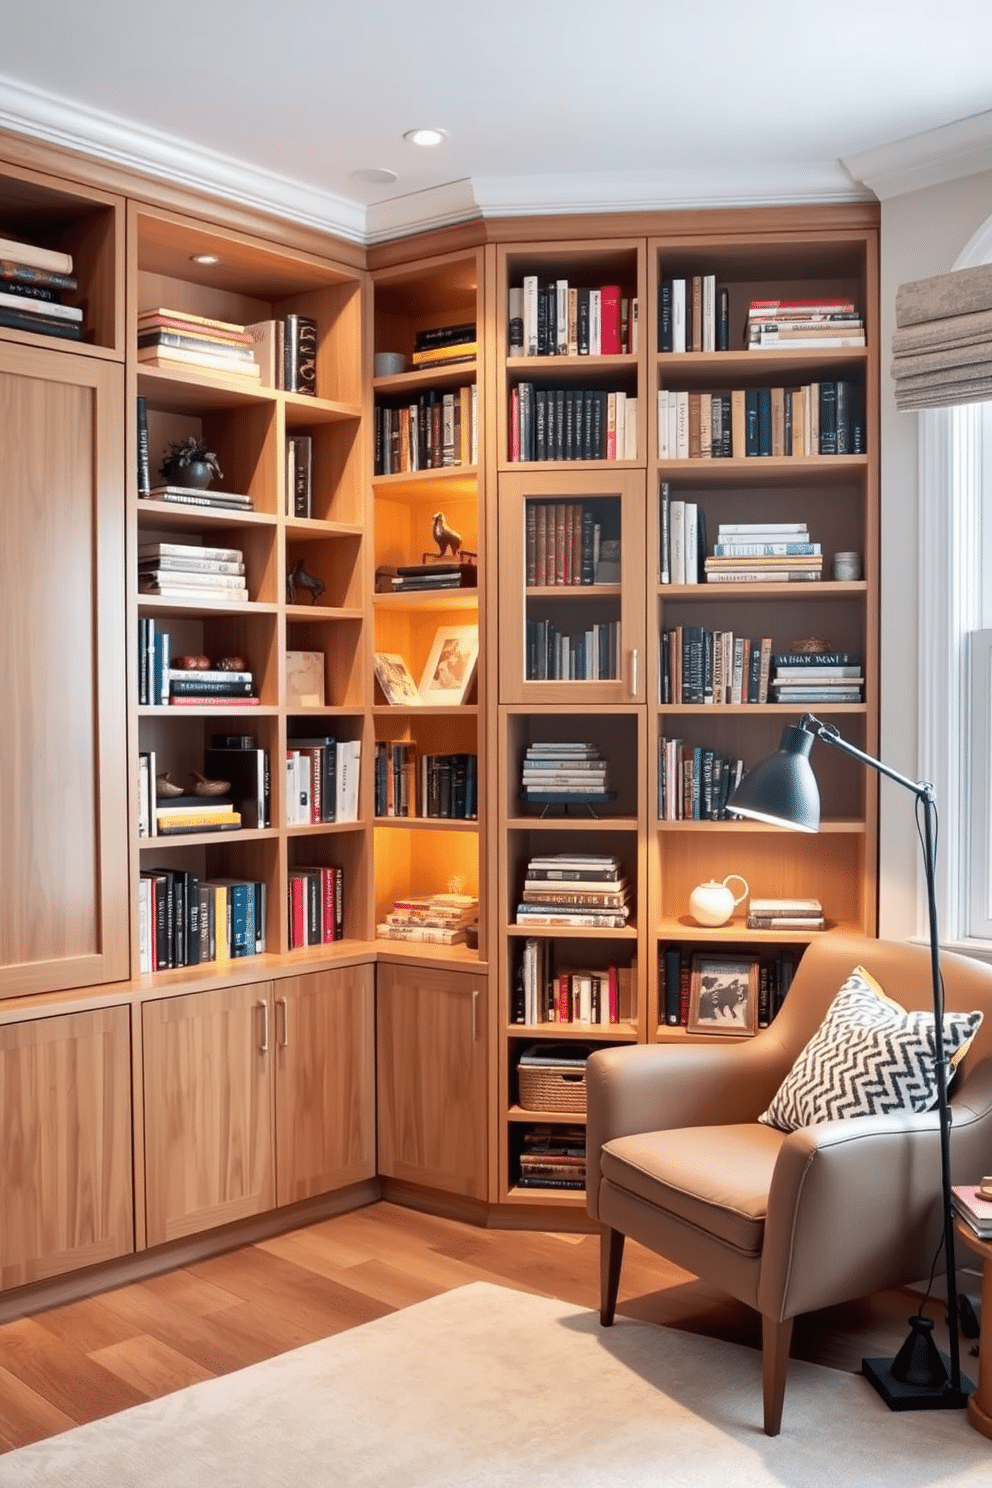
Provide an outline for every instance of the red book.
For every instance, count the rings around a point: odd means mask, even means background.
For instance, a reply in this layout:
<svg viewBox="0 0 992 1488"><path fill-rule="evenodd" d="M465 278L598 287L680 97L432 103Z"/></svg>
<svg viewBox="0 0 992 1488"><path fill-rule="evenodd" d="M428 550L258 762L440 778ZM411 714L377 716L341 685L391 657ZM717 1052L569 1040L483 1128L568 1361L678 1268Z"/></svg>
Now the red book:
<svg viewBox="0 0 992 1488"><path fill-rule="evenodd" d="M621 296L620 287L616 285L609 285L601 287L601 338L600 347L602 355L616 355L622 352L621 327Z"/></svg>
<svg viewBox="0 0 992 1488"><path fill-rule="evenodd" d="M509 457L511 462L519 462L520 458L520 401L519 388L515 385L511 392L510 421L510 444Z"/></svg>
<svg viewBox="0 0 992 1488"><path fill-rule="evenodd" d="M299 874L291 874L289 881L290 947L297 948L306 944L306 885L304 877Z"/></svg>
<svg viewBox="0 0 992 1488"><path fill-rule="evenodd" d="M608 1005L609 1013L608 1021L612 1024L617 1024L619 1020L619 996L617 967L612 964L609 968L609 1001Z"/></svg>

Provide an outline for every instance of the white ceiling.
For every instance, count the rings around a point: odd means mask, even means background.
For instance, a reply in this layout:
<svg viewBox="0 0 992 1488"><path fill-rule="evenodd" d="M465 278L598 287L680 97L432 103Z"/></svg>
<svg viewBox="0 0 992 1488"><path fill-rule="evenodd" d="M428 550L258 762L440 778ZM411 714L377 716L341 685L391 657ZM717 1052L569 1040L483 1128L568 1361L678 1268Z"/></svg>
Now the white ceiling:
<svg viewBox="0 0 992 1488"><path fill-rule="evenodd" d="M1 0L0 124L256 204L362 242L475 214L602 210L748 201L834 200L885 192L885 181L919 184L920 161L947 176L992 166L992 4L987 0L609 0L504 0L498 4L372 0L364 6L317 0L174 0L155 6L135 0L36 0L32 6ZM404 142L404 130L439 124L450 138L434 152ZM396 172L395 184L369 186L351 174L372 167Z"/></svg>

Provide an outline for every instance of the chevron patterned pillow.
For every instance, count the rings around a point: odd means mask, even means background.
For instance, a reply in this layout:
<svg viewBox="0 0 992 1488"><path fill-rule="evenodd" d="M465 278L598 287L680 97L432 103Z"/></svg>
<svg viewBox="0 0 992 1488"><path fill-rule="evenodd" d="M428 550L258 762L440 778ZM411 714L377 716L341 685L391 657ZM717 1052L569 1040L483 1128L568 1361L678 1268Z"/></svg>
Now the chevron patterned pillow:
<svg viewBox="0 0 992 1488"><path fill-rule="evenodd" d="M932 1013L908 1012L890 998L863 967L858 966L842 986L818 1029L798 1057L760 1121L787 1132L834 1119L899 1112L925 1112L937 1104L935 1021ZM982 1012L945 1013L943 1038L948 1080L981 1025Z"/></svg>

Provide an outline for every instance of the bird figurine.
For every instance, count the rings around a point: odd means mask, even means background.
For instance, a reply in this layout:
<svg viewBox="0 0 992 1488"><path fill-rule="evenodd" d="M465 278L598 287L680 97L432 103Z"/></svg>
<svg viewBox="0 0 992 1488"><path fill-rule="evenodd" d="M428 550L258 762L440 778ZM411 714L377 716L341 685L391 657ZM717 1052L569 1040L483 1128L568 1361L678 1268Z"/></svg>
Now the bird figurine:
<svg viewBox="0 0 992 1488"><path fill-rule="evenodd" d="M446 519L444 513L440 511L434 514L432 531L439 550L438 556L444 556L449 550L452 557L456 557L459 553L462 542L461 534L447 526Z"/></svg>

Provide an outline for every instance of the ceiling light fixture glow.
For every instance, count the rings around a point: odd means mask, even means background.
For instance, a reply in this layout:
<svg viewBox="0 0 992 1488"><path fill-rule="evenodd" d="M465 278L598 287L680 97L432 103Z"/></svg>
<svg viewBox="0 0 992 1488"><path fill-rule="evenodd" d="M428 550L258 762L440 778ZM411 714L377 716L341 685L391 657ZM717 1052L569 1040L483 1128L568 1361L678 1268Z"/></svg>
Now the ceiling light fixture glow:
<svg viewBox="0 0 992 1488"><path fill-rule="evenodd" d="M448 137L447 131L439 128L425 128L413 129L405 132L403 138L409 142L418 146L430 148L442 144Z"/></svg>
<svg viewBox="0 0 992 1488"><path fill-rule="evenodd" d="M190 256L192 262L202 265L214 265L221 262L220 256L216 254L208 253L195 254Z"/></svg>

